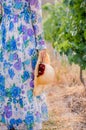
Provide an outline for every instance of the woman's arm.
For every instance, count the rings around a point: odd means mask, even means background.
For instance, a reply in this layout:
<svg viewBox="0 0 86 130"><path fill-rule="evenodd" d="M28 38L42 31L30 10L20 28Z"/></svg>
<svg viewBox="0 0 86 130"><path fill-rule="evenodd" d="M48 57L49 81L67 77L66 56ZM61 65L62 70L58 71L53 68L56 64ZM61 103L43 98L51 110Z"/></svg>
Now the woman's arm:
<svg viewBox="0 0 86 130"><path fill-rule="evenodd" d="M44 35L42 21L42 11L41 0L30 0L30 7L32 15L31 14L32 17L31 18L34 31L37 45L36 48L37 50L41 50L46 49L46 44L44 39Z"/></svg>

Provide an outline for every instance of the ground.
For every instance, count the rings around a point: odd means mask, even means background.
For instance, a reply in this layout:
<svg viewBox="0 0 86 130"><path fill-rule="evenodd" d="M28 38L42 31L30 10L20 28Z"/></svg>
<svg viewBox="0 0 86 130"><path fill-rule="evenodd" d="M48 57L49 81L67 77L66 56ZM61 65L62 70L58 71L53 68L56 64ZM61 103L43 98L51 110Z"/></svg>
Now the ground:
<svg viewBox="0 0 86 130"><path fill-rule="evenodd" d="M65 87L67 86L58 86L54 85L56 86L51 86L48 91L48 88L47 91L47 97L49 112L49 121L45 123L44 122L43 129L44 130L86 130L86 98L83 96L84 88L83 86Z"/></svg>

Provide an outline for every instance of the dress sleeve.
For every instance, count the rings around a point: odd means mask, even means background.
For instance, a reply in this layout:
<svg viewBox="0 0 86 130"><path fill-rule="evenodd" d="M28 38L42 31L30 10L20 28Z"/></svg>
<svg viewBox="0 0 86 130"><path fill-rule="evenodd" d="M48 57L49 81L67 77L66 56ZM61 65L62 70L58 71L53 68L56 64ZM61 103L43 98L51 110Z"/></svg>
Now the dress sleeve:
<svg viewBox="0 0 86 130"><path fill-rule="evenodd" d="M30 4L31 14L31 18L34 31L36 42L36 49L39 50L46 49L47 48L46 45L44 38L43 26L42 21L42 7L41 0L30 0Z"/></svg>

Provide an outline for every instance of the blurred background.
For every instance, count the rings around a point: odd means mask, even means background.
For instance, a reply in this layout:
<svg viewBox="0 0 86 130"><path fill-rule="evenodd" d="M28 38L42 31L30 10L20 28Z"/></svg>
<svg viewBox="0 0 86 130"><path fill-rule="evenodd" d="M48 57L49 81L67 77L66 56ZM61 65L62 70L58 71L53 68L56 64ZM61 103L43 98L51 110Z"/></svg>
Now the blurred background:
<svg viewBox="0 0 86 130"><path fill-rule="evenodd" d="M77 0L79 1L73 0L43 0L42 3L43 3L42 7L43 13L43 21L44 35L47 45L48 51L50 55L52 65L54 68L56 72L56 81L53 85L48 87L48 89L46 88L47 97L49 112L49 121L43 124L43 130L86 130L86 1L84 0Z"/></svg>

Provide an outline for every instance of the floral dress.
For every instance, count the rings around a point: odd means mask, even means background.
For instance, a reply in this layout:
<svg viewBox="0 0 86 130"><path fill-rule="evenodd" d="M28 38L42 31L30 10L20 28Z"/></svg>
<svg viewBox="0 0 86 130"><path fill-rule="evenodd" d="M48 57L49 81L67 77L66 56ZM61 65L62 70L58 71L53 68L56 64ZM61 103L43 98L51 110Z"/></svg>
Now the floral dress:
<svg viewBox="0 0 86 130"><path fill-rule="evenodd" d="M0 121L1 123L6 125L7 129L8 130L13 127L17 129L18 130L38 130L42 128L42 122L48 120L48 111L46 99L46 95L43 91L42 95L36 96L33 95L34 83L34 71L38 56L37 50L41 50L46 48L46 45L44 40L42 24L41 0L0 0L0 4L2 5L3 11L3 16L0 25ZM0 126L0 130L6 130L2 128Z"/></svg>

